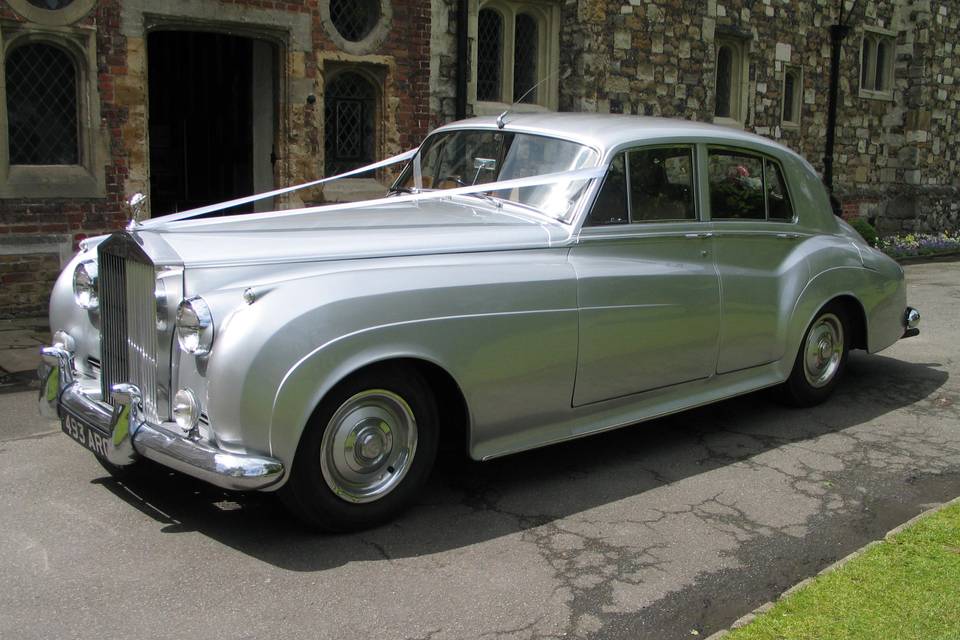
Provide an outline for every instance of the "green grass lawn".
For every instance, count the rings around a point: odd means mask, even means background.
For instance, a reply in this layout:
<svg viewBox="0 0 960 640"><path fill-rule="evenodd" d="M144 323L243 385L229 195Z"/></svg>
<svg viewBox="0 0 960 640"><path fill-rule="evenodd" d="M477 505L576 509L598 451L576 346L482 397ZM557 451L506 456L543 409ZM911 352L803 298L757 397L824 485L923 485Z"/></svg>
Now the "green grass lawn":
<svg viewBox="0 0 960 640"><path fill-rule="evenodd" d="M891 640L898 639L925 640L960 639L960 502L954 504L916 523L887 541L873 547L837 570L817 578L810 584L775 604L773 608L744 627L725 636L725 640L794 639L826 640L849 639Z"/></svg>

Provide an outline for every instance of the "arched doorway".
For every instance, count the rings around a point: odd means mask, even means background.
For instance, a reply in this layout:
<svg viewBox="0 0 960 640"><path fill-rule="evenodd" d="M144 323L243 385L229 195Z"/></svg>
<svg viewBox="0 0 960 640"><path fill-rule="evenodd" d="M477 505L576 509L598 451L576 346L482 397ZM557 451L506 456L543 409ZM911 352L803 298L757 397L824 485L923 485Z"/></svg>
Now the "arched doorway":
<svg viewBox="0 0 960 640"><path fill-rule="evenodd" d="M278 53L276 45L266 40L215 32L162 29L148 34L148 59L151 214L156 216L269 190L274 186L275 139L277 123L277 83ZM226 213L271 209L273 201L265 200L231 210Z"/></svg>

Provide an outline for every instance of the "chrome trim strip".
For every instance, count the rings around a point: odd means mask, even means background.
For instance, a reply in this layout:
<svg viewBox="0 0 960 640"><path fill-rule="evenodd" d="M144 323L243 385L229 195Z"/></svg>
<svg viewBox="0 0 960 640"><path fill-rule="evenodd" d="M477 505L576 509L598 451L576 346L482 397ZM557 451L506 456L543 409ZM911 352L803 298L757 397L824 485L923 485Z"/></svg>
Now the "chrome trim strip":
<svg viewBox="0 0 960 640"><path fill-rule="evenodd" d="M578 243L589 241L634 239L649 238L653 239L664 238L705 238L712 237L712 233L708 231L693 233L686 231L668 231L670 232L645 231L637 230L632 232L628 231L619 232L595 233L582 232L578 239ZM601 227L590 227L591 230L603 228ZM705 223L699 222L690 223L699 225ZM609 228L623 225L610 225Z"/></svg>
<svg viewBox="0 0 960 640"><path fill-rule="evenodd" d="M768 229L762 230L725 230L718 227L724 223L714 223L719 226L714 228L714 233L716 237L735 237L746 238L769 237L792 240L809 237L811 234L800 233L796 232L785 232ZM759 220L756 222L765 222Z"/></svg>
<svg viewBox="0 0 960 640"><path fill-rule="evenodd" d="M106 457L109 462L118 466L127 466L142 456L186 474L226 489L235 490L252 490L266 488L283 478L284 468L280 461L266 456L239 454L224 451L207 442L182 436L159 424L151 424L142 414L143 399L139 388L132 384L122 383L114 385L111 391L117 407L101 402L85 388L81 381L74 378L71 366L71 354L61 347L41 348L43 362L39 371L43 383L40 394L41 414L52 409L59 415L70 414L110 439Z"/></svg>

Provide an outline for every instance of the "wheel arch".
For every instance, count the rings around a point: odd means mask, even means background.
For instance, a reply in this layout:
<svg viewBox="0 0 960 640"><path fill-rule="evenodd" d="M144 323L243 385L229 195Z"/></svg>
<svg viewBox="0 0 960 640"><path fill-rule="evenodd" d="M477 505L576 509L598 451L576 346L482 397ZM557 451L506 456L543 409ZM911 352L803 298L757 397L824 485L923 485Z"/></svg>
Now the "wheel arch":
<svg viewBox="0 0 960 640"><path fill-rule="evenodd" d="M313 359L294 368L281 386L274 401L273 419L270 438L271 453L285 461L286 465L291 466L304 431L326 397L341 384L353 377L378 367L397 366L414 370L424 378L433 392L440 420L440 450L455 450L466 453L468 449L471 421L469 407L461 385L450 371L431 355L410 350L397 350L382 348L374 351L355 353L338 361L336 365L328 370L322 363L332 358Z"/></svg>
<svg viewBox="0 0 960 640"><path fill-rule="evenodd" d="M851 334L849 341L849 347L852 349L861 349L866 350L868 343L868 333L866 313L861 302L853 295L848 293L835 296L822 305L817 313L825 307L834 303L841 305L845 312L849 324L848 328Z"/></svg>
<svg viewBox="0 0 960 640"><path fill-rule="evenodd" d="M469 441L469 415L466 399L458 383L450 373L436 362L415 356L397 356L374 360L347 373L330 385L326 392L317 401L311 412L308 421L313 419L325 398L339 386L354 377L379 368L392 367L415 371L425 380L433 394L440 420L440 443L441 451L455 451L467 453Z"/></svg>
<svg viewBox="0 0 960 640"><path fill-rule="evenodd" d="M869 336L869 319L864 303L855 293L862 285L863 270L859 268L839 267L824 271L811 279L798 297L793 309L786 352L782 362L784 379L789 374L808 328L816 317L824 307L834 302L839 302L847 313L853 335L850 343L852 348L867 348Z"/></svg>

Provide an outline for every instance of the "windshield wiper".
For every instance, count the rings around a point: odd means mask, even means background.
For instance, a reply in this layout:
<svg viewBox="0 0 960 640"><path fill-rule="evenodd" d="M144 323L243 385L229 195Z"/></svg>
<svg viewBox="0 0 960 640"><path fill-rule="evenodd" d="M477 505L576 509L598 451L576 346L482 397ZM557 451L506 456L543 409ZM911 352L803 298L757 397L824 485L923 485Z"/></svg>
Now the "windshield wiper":
<svg viewBox="0 0 960 640"><path fill-rule="evenodd" d="M498 208L502 208L503 204L502 199L498 198L487 193L481 192L474 192L472 193L462 193L457 195L469 196L479 198L491 203Z"/></svg>

